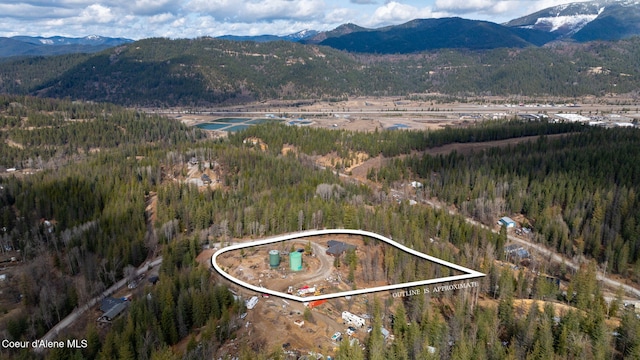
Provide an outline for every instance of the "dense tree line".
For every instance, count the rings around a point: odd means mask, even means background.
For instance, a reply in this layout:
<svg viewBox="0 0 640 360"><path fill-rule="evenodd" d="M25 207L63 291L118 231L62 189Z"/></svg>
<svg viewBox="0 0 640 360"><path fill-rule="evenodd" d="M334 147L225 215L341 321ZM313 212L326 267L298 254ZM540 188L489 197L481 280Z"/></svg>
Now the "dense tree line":
<svg viewBox="0 0 640 360"><path fill-rule="evenodd" d="M173 358L201 358L207 354L211 355L223 343L231 338L235 330L239 327L238 318L242 306L233 297L226 287L212 285L210 272L202 266L194 266L194 254L181 253L178 245L165 251L178 251L180 256L189 257L189 263L173 268L173 264L163 264L163 269L170 269L176 272L173 276L164 276L147 297L134 302L128 311L127 317L117 321L102 344L98 359L147 359L152 358L188 336L195 336L194 329L201 329L202 342L200 347L190 345L186 356L173 356Z"/></svg>
<svg viewBox="0 0 640 360"><path fill-rule="evenodd" d="M0 150L3 154L0 166L23 168L27 167L39 169L55 167L66 158L104 149L130 146L145 143L175 144L188 140L196 140L205 136L196 128L189 129L179 123L160 116L147 114L107 104L99 104L65 101L57 101L30 97L0 96Z"/></svg>
<svg viewBox="0 0 640 360"><path fill-rule="evenodd" d="M637 149L640 133L634 129L611 129L591 128L586 131L559 138L540 137L538 141L502 148L496 148L468 155L454 153L437 156L414 156L391 162L388 167L369 173L370 177L391 181L418 177L424 181L428 195L456 205L465 213L489 223L504 214L524 214L539 235L538 240L568 256L587 255L608 267L606 271L613 271L640 281L640 244L637 237L640 233L637 195L640 171L637 167L639 154Z"/></svg>
<svg viewBox="0 0 640 360"><path fill-rule="evenodd" d="M164 118L146 115L107 104L92 104L27 97L0 97L0 110L3 121L2 134L13 136L20 130L32 141L42 141L41 147L51 149L56 157L52 166L45 166L45 161L54 161L41 155L34 159L40 146L33 144L28 148L2 152L0 163L13 165L18 160L43 170L24 177L7 176L0 179L0 243L2 252L19 249L19 260L24 262L24 270L11 279L6 294L22 300L25 310L9 322L3 322L0 328L4 338L30 340L41 336L75 307L81 305L122 277L124 267L142 264L151 248L147 231L145 208L149 191L161 181L158 160L144 157L167 145L189 142L202 136L200 132L188 129L177 122ZM93 155L86 153L84 158L76 156L77 146L92 146L99 139L106 141L100 152ZM37 136L38 130L27 130L28 126L50 132L45 139ZM101 124L111 124L112 133L103 134ZM63 130L71 137L65 142L60 135ZM69 144L70 139L79 143Z"/></svg>
<svg viewBox="0 0 640 360"><path fill-rule="evenodd" d="M347 201L355 202L362 201L362 196L368 193L367 189L353 185L345 185L348 193L324 199L317 195L318 188L325 184L338 184L338 177L330 171L314 171L312 166L303 164L292 156L278 158L253 149L241 147L231 147L226 144L214 144L209 148L202 148L180 155L182 159L190 158L191 154L207 154L205 160L219 161L225 170L221 183L230 191L208 190L202 191L195 187L178 184L167 184L158 190L159 207L157 216L159 225L165 224L159 233L162 238L172 237L165 235L185 231L189 232L207 230L217 238L226 240L232 237L257 236L287 232L297 229L301 220L303 229L334 226L340 223L341 206L339 203L345 196ZM302 220L299 219L302 211Z"/></svg>
<svg viewBox="0 0 640 360"><path fill-rule="evenodd" d="M579 356L587 358L617 357L624 353L603 321L608 313L595 282L595 267L586 267L571 278L570 293L576 293L573 298L564 298L559 290L530 274L516 278L509 270L502 270L494 265L493 259L501 256L506 237L470 225L461 217L453 217L444 211L402 203L394 205L381 194L365 193L360 198L361 203L374 205L373 210L356 204L356 199L348 195L356 189L346 189L339 198L346 200L338 202L333 195L314 197L313 187L285 178L278 185L289 197L281 201L283 195L272 196L274 180L265 178L283 171L278 162L294 164L304 159L280 156L274 159L256 149L227 150L226 157L217 152L218 159L230 159L236 150L246 159L238 169L238 180L225 180L231 194L237 191L251 197L250 207L232 198L226 199L185 186L158 196L169 214L174 214L180 221L173 225L168 221L161 227L165 230L183 223L184 217L195 218L201 208L220 206L203 217L212 220L209 229L219 241L253 234L246 226L247 216L268 234L299 230L298 209L303 209L303 229L314 227L305 214L326 214L321 226L334 227L362 228L387 235L415 249L443 259L484 271L489 275L482 282L480 292L499 301L500 307L480 307L470 310L471 293L463 296L441 295L448 300L441 302L420 296L409 297L397 311L393 329L396 338L391 345L385 345L375 331L370 335L365 352L343 342L337 355L342 358L470 358L563 358L569 356ZM449 271L408 258L395 251L385 251L382 266L383 276L391 282L409 281L432 276L447 276ZM531 297L538 299L558 299L580 309L557 317L551 308L532 306L521 316L514 306L515 299ZM323 194L334 187L320 181L338 181L332 176L316 181L316 194ZM258 176L266 187L244 186L244 176ZM358 266L372 270L372 258L361 258ZM160 231L170 235L165 241L174 241L172 235L184 231L182 225L177 231ZM179 205L195 201L198 205L190 209ZM326 172L310 172L303 177L316 177ZM286 205L293 211L271 212ZM374 243L365 253L378 251ZM248 352L245 357L267 356ZM630 324L624 331L633 331L635 325ZM327 209L326 201L336 204ZM436 349L432 355L429 345ZM275 209L269 206L275 201ZM188 232L196 228L186 227Z"/></svg>
<svg viewBox="0 0 640 360"><path fill-rule="evenodd" d="M82 54L68 54L70 55L29 57L21 58L15 60L3 59L0 74L0 93L7 94L27 94L34 88L45 82L52 80L69 70L72 67L89 59L92 55Z"/></svg>
<svg viewBox="0 0 640 360"><path fill-rule="evenodd" d="M238 317L243 307L225 287L214 284L207 269L195 263L196 247L190 247L190 240L172 242L163 251L164 260L160 280L156 285L146 285L144 297L134 300L128 308L126 315L115 320L105 338L101 340L98 336L93 325L87 327L87 338L91 345L84 349L66 349L54 350L48 354L47 359L83 359L197 359L212 356L223 343L233 337L234 333L239 326ZM184 354L180 355L171 351L170 347L187 337L191 337ZM174 262L174 258L184 258L185 262Z"/></svg>
<svg viewBox="0 0 640 360"><path fill-rule="evenodd" d="M557 134L582 131L585 126L569 123L553 124L546 122L501 121L484 121L470 127L460 128L448 127L442 130L432 131L376 131L371 133L336 130L329 131L317 128L280 125L265 125L253 126L247 129L241 134L232 134L229 139L233 144L240 145L246 136L256 136L268 144L270 153L275 154L282 150L282 145L287 144L296 145L304 154L315 155L325 155L335 151L341 158L350 158L350 152L362 151L373 157L381 154L386 157L392 157L404 154L409 154L413 151L423 151L427 149L453 143L467 143L491 141L528 136Z"/></svg>
<svg viewBox="0 0 640 360"><path fill-rule="evenodd" d="M103 156L93 162L66 167L57 173L41 172L25 179L7 178L2 180L3 189L0 198L3 231L2 238L3 246L18 249L26 270L12 280L22 295L22 302L26 309L34 309L23 313L21 321L30 325L22 331L10 333L12 339L32 339L43 335L49 328L67 315L75 306L83 303L121 278L124 266L131 265L138 266L147 256L145 214L145 191L136 174L135 163L118 157Z"/></svg>

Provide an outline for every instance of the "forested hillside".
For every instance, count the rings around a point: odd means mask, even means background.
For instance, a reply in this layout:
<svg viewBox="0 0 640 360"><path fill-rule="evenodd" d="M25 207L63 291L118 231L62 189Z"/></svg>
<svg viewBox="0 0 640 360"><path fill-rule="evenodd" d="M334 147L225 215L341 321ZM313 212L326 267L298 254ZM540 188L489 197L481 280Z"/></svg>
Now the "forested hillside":
<svg viewBox="0 0 640 360"><path fill-rule="evenodd" d="M614 272L640 282L640 244L637 237L640 233L637 192L640 176L638 144L640 140L640 132L632 129L592 129L558 139L541 138L536 142L505 148L498 148L470 155L452 153L445 156L412 156L369 174L369 178L391 182L402 179L419 178L425 181L427 194L456 205L465 213L488 223L502 214L524 214L539 235L539 241L568 256L585 255L603 264L608 272Z"/></svg>
<svg viewBox="0 0 640 360"><path fill-rule="evenodd" d="M465 213L489 224L504 214L524 214L540 236L540 241L569 256L586 255L608 265L606 270L616 272L640 282L640 244L636 241L640 231L636 195L640 172L637 166L640 154L636 148L640 140L640 132L632 129L607 129L587 127L577 124L554 124L534 122L486 122L468 129L448 129L431 132L395 132L385 131L366 134L341 131L326 132L322 130L281 126L273 127L258 126L247 129L245 134L263 139L270 149L280 149L284 142L297 146L305 153L322 155L335 152L346 161L342 164L336 164L336 168L351 166L350 154L361 151L373 156L393 157L452 143L480 142L535 135L572 134L559 139L542 137L536 142L485 151L469 155L454 153L447 155L413 155L400 160L394 159L381 169L374 169L368 174L369 179L391 185L395 182L418 180L425 182L427 195L455 205ZM231 141L240 144L240 139L234 136Z"/></svg>
<svg viewBox="0 0 640 360"><path fill-rule="evenodd" d="M575 97L589 95L600 96L611 93L633 93L639 88L640 68L640 39L636 38L621 41L579 44L560 44L546 48L501 49L477 51L461 50L444 50L405 55L355 55L320 46L285 42L253 43L200 38L188 40L149 39L107 50L95 55L66 55L62 57L35 58L0 63L0 92L112 102L124 105L151 106L206 106L218 104L238 104L257 100L302 98L313 99L328 99L362 95L377 96L391 95L404 96L415 93L436 92L462 96L500 95L554 96Z"/></svg>
<svg viewBox="0 0 640 360"><path fill-rule="evenodd" d="M167 145L200 138L205 136L196 129L189 129L176 122L162 117L149 115L108 104L98 104L26 97L0 96L0 151L3 155L0 159L0 167L9 168L54 168L72 159L76 159L92 152L99 152L106 149L119 148L135 152L135 145L154 143Z"/></svg>
<svg viewBox="0 0 640 360"><path fill-rule="evenodd" d="M28 97L1 97L1 163L5 166L18 166L19 177L4 172L0 182L0 219L2 223L2 253L19 249L20 271L13 275L2 293L3 307L18 297L23 307L11 317L1 321L0 331L6 339L34 339L41 336L75 307L81 305L121 278L125 268L140 265L154 248L148 235L145 209L150 189L160 182L160 173L150 167L158 160L146 159L145 154L155 147L173 146L200 138L202 133L165 118L154 117L106 104L89 104Z"/></svg>
<svg viewBox="0 0 640 360"><path fill-rule="evenodd" d="M607 264L612 271L638 281L638 205L636 200L638 132L633 129L610 130L540 122L491 122L468 128L426 132L403 131L363 133L259 124L222 140L210 140L178 123L106 105L7 97L5 102L27 107L17 122L8 113L2 130L13 135L40 128L56 129L95 122L118 128L109 137L125 136L117 144L104 140L99 151L85 151L50 140L50 145L76 159L29 174L4 174L0 181L0 220L6 229L1 238L24 255L21 271L3 283L3 296L12 292L21 303L0 314L0 337L12 340L32 340L41 336L60 319L155 254L164 256L157 285L143 284L123 316L100 328L92 319L60 338L88 338L88 348L35 354L29 350L1 349L2 358L194 359L215 357L247 325L238 319L244 308L196 258L202 246L310 229L343 227L377 232L424 253L488 274L479 283L478 302L466 291L369 302L367 306L376 330L364 335L364 350L344 340L333 353L340 359L432 359L618 359L638 357L640 320L631 309L622 307L621 292L607 303L596 277L597 265ZM515 270L503 262L507 235L474 226L465 217L425 205L395 200L390 189L396 180L425 182L422 197L437 199L492 225L498 215L523 213L541 243L550 244L568 255L585 254L583 266L574 272L540 259L534 271ZM371 184L350 181L314 163L314 155L342 152L339 170L355 150L388 157L388 165L370 173ZM434 266L403 257L396 251L385 251L378 266L388 282L417 280L437 272ZM433 157L417 153L446 144L524 137L541 136L537 141L474 153ZM267 348L264 342L235 343L237 356L243 359L285 358L282 347ZM203 171L221 168L216 186L199 186L184 179L187 171ZM384 323L396 340L384 342L378 326ZM247 137L259 137L267 145L264 149L244 142ZM538 273L562 279L562 289ZM284 143L294 149L283 156ZM12 154L23 162L28 155Z"/></svg>

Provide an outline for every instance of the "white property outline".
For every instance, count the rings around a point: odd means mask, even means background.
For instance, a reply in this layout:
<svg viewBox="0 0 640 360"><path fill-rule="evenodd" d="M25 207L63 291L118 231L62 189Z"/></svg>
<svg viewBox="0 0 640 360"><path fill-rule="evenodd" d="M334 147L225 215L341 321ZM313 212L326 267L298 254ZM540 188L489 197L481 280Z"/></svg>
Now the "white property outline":
<svg viewBox="0 0 640 360"><path fill-rule="evenodd" d="M259 293L267 294L300 302L305 302L357 295L383 291L394 290L427 285L485 277L483 273L427 255L407 247L379 234L367 231L351 229L326 229L322 230L313 230L278 236L262 240L246 243L231 245L220 249L214 253L211 259L212 266L218 273L232 282L241 286ZM273 290L253 285L238 279L223 271L217 263L217 257L229 251L251 247L276 243L301 238L332 234L337 234L360 235L380 240L401 250L421 258L464 273L463 275L458 275L391 285L380 286L369 288L353 290L335 293L302 297Z"/></svg>

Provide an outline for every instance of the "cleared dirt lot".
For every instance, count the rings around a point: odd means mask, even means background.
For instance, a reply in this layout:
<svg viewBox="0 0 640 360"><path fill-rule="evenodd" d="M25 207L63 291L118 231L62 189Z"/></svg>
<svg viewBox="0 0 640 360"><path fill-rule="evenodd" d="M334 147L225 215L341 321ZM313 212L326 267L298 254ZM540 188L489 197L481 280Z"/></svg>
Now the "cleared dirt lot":
<svg viewBox="0 0 640 360"><path fill-rule="evenodd" d="M356 253L360 259L366 258L365 253L374 252L382 262L381 245L365 246L362 237L336 234L328 236L317 236L280 243L231 251L218 257L218 264L232 275L249 283L284 292L291 286L294 292L307 286L316 288L316 294L337 292L351 290L355 284L348 282L349 267L343 263L344 254L336 261L334 257L326 254L328 240L337 240L357 247ZM342 310L361 315L368 313L368 304L373 302L374 295L382 300L390 295L386 293L370 294L345 298L332 299L308 310L304 304L272 296L264 297L229 283L236 292L246 300L255 295L260 299L253 309L247 310L247 315L242 321L242 328L239 335L239 342L245 342L255 349L264 349L269 350L286 345L287 350L304 350L303 354L313 351L327 355L332 355L339 344L331 340L331 336L338 331L344 334L343 338L350 338L345 333L347 326L341 319ZM292 250L305 249L310 244L314 254L303 254L303 271L290 271L289 260L285 254ZM386 285L381 272L378 281L365 283L363 279L363 265L358 265L355 275L355 282L358 288L370 285ZM280 265L276 268L271 268L269 262L269 250L279 250L282 254ZM352 336L362 343L367 336L366 328L360 328ZM204 263L213 251L209 251L198 256L198 260ZM339 268L334 267L339 262Z"/></svg>
<svg viewBox="0 0 640 360"><path fill-rule="evenodd" d="M345 283L348 273L344 253L337 259L326 253L328 240L337 240L356 247L356 257L361 260L367 257L366 252L370 252L373 247L365 247L362 237L335 234L333 235L317 236L274 244L254 247L232 251L221 255L218 259L219 265L231 275L248 283L278 291L286 292L290 286L296 291L304 286L313 287L320 293L330 293L348 290L354 285ZM302 271L291 271L289 263L289 252L299 250L304 252L307 245L311 247L312 253L302 255ZM269 250L276 250L280 252L280 264L275 269L269 266ZM354 275L358 287L374 285L369 283L363 284L361 273L361 265ZM375 253L380 256L381 252L379 250ZM386 285L383 283L376 283L375 285ZM335 267L336 263L339 267Z"/></svg>

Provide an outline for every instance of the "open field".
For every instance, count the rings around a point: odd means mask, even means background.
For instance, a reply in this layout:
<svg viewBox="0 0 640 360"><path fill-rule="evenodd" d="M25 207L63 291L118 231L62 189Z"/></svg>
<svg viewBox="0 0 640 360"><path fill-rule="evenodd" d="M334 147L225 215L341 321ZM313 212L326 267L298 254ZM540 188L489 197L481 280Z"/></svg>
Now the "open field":
<svg viewBox="0 0 640 360"><path fill-rule="evenodd" d="M187 125L196 125L227 118L264 119L267 115L285 119L303 118L314 122L308 126L363 131L371 131L390 128L398 125L404 129L436 129L448 126L461 126L478 121L497 118L511 118L520 114L534 114L541 113L550 115L562 113L574 113L586 116L601 116L605 118L613 114L609 121L640 119L640 113L637 106L628 104L638 102L633 99L622 98L600 99L591 98L575 99L546 99L535 101L531 99L516 99L486 98L473 102L458 102L444 103L437 100L408 100L397 97L377 97L373 98L357 98L336 102L307 100L289 101L271 101L255 103L239 106L210 109L171 109L160 112L169 116L177 118ZM156 110L146 110L152 113Z"/></svg>

